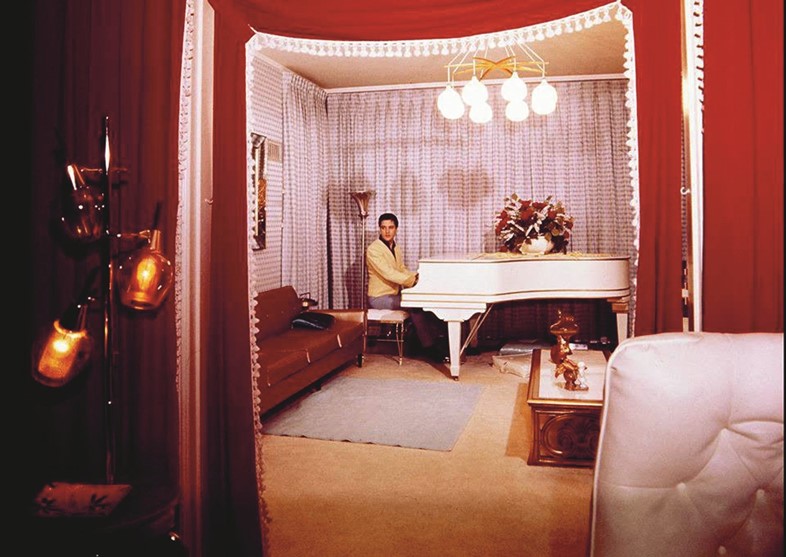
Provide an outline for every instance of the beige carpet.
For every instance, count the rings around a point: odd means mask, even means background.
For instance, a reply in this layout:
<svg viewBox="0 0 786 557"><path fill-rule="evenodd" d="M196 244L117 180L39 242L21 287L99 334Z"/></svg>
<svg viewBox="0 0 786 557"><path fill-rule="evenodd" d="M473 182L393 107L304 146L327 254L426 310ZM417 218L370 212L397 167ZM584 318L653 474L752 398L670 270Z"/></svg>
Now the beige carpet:
<svg viewBox="0 0 786 557"><path fill-rule="evenodd" d="M526 378L492 366L492 352L469 357L461 369L460 381L486 386L471 419L451 452L263 435L264 495L267 515L266 554L271 557L330 556L482 557L501 556L586 556L593 469L529 466L526 462L532 436L529 408L526 403ZM403 378L430 381L451 381L448 367L408 358L401 367L389 355L369 354L362 369L350 364L339 373L349 376L379 378Z"/></svg>

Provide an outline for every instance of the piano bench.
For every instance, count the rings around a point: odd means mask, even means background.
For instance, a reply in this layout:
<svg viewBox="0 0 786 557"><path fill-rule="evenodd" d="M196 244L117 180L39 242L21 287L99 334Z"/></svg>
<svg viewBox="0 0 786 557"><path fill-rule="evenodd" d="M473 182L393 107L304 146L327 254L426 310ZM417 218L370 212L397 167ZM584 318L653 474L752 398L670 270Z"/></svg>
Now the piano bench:
<svg viewBox="0 0 786 557"><path fill-rule="evenodd" d="M410 316L408 312L403 310L371 309L367 309L367 337L372 337L378 342L395 342L397 346L398 358L399 365L402 365L404 352L404 339L410 324ZM379 330L378 333L374 335L369 335L370 325ZM384 334L386 329L388 334Z"/></svg>

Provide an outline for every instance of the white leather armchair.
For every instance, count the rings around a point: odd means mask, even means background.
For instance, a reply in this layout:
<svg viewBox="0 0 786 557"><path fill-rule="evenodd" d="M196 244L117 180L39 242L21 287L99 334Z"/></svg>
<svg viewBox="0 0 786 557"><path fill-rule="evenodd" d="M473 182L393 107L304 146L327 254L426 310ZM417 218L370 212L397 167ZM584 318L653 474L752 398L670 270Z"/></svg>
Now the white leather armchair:
<svg viewBox="0 0 786 557"><path fill-rule="evenodd" d="M666 333L632 338L621 343L608 361L605 388L592 498L590 554L595 557L753 556L783 556L783 404L783 334Z"/></svg>

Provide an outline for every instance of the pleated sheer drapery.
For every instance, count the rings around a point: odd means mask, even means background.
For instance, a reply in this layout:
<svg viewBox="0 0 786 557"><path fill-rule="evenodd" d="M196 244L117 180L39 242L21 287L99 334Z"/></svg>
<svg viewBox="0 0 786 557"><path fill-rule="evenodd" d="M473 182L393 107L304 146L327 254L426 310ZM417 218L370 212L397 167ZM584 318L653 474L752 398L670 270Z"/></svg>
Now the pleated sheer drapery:
<svg viewBox="0 0 786 557"><path fill-rule="evenodd" d="M327 198L328 158L326 92L300 76L286 72L283 82L283 110L284 114L283 139L287 152L284 158L283 230L282 241L282 283L292 285L300 295L307 293L324 307L329 303L327 234L328 202Z"/></svg>
<svg viewBox="0 0 786 557"><path fill-rule="evenodd" d="M331 151L329 188L331 264L334 304L338 307L360 306L364 292L358 267L363 264L361 225L365 223L367 242L378 236L376 216L387 211L395 212L400 221L398 241L403 248L407 266L416 270L419 259L443 254L493 252L500 248L494 233L495 218L511 193L541 201L548 196L563 202L576 221L568 251L625 255L635 264L637 231L630 174L630 150L627 144L629 115L626 105L627 79L555 82L559 97L557 111L547 116L532 115L520 124L506 120L498 84L491 84L489 97L495 116L489 124L478 125L465 118L454 122L441 117L436 107L437 88L330 94L327 100ZM369 218L361 221L349 191L370 190Z"/></svg>

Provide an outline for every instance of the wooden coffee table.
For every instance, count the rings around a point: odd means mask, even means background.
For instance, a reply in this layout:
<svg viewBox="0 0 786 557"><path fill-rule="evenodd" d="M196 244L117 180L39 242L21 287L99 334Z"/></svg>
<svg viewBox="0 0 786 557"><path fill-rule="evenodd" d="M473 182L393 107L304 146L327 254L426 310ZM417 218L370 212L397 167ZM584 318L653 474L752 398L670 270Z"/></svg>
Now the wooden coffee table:
<svg viewBox="0 0 786 557"><path fill-rule="evenodd" d="M606 351L586 350L577 350L569 357L576 362L583 362L588 366L585 374L588 391L569 391L564 388L565 379L554 375L555 365L551 360L549 350L535 349L532 355L527 401L531 409L533 428L533 439L528 461L529 465L540 465L586 467L594 466L598 440L600 414L602 409L606 362L610 354Z"/></svg>

